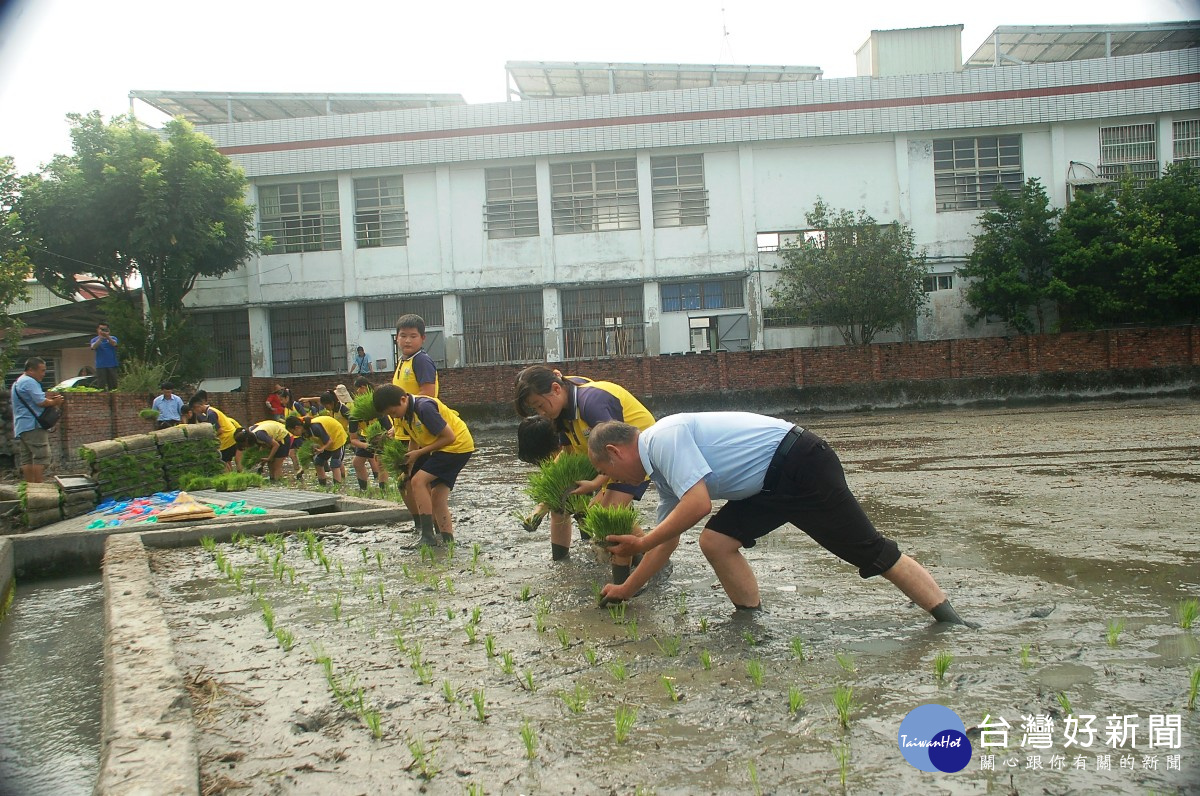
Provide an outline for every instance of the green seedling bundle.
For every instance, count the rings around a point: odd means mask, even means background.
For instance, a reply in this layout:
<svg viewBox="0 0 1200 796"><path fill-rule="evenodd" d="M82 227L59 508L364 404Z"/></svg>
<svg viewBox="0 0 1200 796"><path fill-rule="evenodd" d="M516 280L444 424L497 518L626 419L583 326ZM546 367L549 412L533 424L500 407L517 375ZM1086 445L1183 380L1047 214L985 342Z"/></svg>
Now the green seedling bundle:
<svg viewBox="0 0 1200 796"><path fill-rule="evenodd" d="M605 506L597 504L588 506L580 523L581 528L591 536L592 543L602 550L606 549L606 541L609 536L633 534L639 523L638 511L631 506ZM686 597L685 602L684 614L686 612Z"/></svg>
<svg viewBox="0 0 1200 796"><path fill-rule="evenodd" d="M577 487L577 482L594 479L597 473L585 454L565 451L556 458L545 461L529 478L527 493L537 504L544 506L552 512L571 514L579 514L586 510L591 497L587 495L570 495Z"/></svg>
<svg viewBox="0 0 1200 796"><path fill-rule="evenodd" d="M379 416L374 406L373 399L373 392L369 390L362 394L354 396L349 406L349 414L351 419L361 423L373 421Z"/></svg>

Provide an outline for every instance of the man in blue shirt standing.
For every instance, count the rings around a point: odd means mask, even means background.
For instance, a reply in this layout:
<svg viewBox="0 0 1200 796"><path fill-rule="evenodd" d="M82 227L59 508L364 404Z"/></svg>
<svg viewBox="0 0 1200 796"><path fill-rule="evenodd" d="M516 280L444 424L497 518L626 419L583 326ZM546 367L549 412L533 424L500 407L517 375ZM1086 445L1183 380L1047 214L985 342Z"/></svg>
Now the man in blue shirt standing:
<svg viewBox="0 0 1200 796"><path fill-rule="evenodd" d="M91 339L90 346L95 352L96 388L111 391L116 389L119 361L117 351L118 339L110 334L108 323L101 322L97 328L97 336Z"/></svg>
<svg viewBox="0 0 1200 796"><path fill-rule="evenodd" d="M159 386L163 393L152 401L152 408L159 412L156 422L156 429L163 429L178 425L181 421L182 413L184 406L182 399L173 392L174 388L172 382L164 382Z"/></svg>
<svg viewBox="0 0 1200 796"><path fill-rule="evenodd" d="M38 425L37 418L44 409L61 405L66 398L61 394L46 394L40 384L47 370L45 360L33 356L26 361L24 373L13 383L10 395L14 426L14 436L17 441L17 457L24 481L31 483L42 483L45 467L50 463L51 457L47 430Z"/></svg>
<svg viewBox="0 0 1200 796"><path fill-rule="evenodd" d="M601 594L611 601L629 600L666 563L683 533L710 514L713 498L729 501L706 523L698 543L736 609L754 610L762 606L756 577L740 550L789 521L835 555L858 568L861 578L882 575L939 622L964 624L928 571L877 531L848 487L839 458L820 437L783 420L745 412L680 413L666 417L644 431L614 420L596 425L589 438L589 456L599 471L619 483L637 483L648 474L659 491L658 527L644 536L609 536L612 554L626 556L645 554L642 562L623 585L607 584Z"/></svg>

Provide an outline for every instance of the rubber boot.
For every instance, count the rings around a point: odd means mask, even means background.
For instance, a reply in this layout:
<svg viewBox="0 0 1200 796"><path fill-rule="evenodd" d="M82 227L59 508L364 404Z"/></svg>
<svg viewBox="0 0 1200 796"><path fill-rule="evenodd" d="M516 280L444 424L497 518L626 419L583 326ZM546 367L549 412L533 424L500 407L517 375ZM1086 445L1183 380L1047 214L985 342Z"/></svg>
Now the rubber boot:
<svg viewBox="0 0 1200 796"><path fill-rule="evenodd" d="M553 543L552 543L552 561L559 561L569 558L569 547Z"/></svg>
<svg viewBox="0 0 1200 796"><path fill-rule="evenodd" d="M437 535L442 546L448 546L454 542L454 536L452 533L448 533L438 530Z"/></svg>
<svg viewBox="0 0 1200 796"><path fill-rule="evenodd" d="M960 617L947 599L929 611L930 613L937 622L949 624L960 624L975 628L980 626L977 624L968 622Z"/></svg>
<svg viewBox="0 0 1200 796"><path fill-rule="evenodd" d="M438 537L434 529L433 519L432 515L418 515L418 523L420 530L419 544L434 547L438 546Z"/></svg>
<svg viewBox="0 0 1200 796"><path fill-rule="evenodd" d="M631 569L631 565L624 565L612 564L611 570L612 574L612 581L614 585L620 585L624 583L630 575Z"/></svg>
<svg viewBox="0 0 1200 796"><path fill-rule="evenodd" d="M358 485L360 490L365 491L368 489L368 481L362 478L358 479Z"/></svg>

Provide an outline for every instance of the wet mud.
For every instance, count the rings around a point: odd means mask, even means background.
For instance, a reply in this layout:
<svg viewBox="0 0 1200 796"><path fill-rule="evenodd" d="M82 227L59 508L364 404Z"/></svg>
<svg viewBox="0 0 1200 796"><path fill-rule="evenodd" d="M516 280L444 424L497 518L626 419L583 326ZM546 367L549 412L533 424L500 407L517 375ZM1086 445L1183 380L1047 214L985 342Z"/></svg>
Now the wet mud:
<svg viewBox="0 0 1200 796"><path fill-rule="evenodd" d="M735 617L689 531L673 558L673 569L620 611L596 608L595 593L609 571L585 542L576 541L568 562L551 563L547 532L526 533L511 513L531 508L521 489L528 469L514 460L510 432L477 433L480 448L454 491L457 548L422 559L408 527L317 528L307 542L302 535L151 553L182 669L188 673L198 723L204 787L208 793L659 793L1200 793L1200 719L1186 708L1190 671L1200 665L1200 628L1180 628L1178 603L1200 595L1197 481L1200 476L1200 402L1158 400L1039 408L868 413L790 418L825 437L842 456L850 483L879 528L929 569L977 630L936 625L882 578L865 581L789 525L769 535L747 555L761 582L765 612ZM922 772L904 762L896 742L900 722L912 708L933 701L962 717L976 751L966 769L952 774ZM1067 701L1074 716L1096 715L1091 747L1065 745ZM982 748L978 725L986 714L1011 724L1006 746ZM1137 717L1132 744L1109 745L1104 730L1108 716ZM1051 746L1021 744L1023 717L1049 717ZM1168 731L1151 747L1151 717L1178 717L1177 746ZM834 703L837 690L853 689L845 727ZM637 715L623 740L616 739L616 714ZM933 671L939 653L953 656L942 680ZM653 491L641 503L644 517L654 517ZM981 753L994 755L994 771L981 766Z"/></svg>

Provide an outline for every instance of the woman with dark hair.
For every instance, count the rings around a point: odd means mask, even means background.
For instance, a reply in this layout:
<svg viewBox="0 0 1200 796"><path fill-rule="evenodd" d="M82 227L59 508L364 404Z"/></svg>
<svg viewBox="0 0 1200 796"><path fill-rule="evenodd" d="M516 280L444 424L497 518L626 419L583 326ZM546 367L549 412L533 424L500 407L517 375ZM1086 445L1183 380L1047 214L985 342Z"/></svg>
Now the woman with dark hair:
<svg viewBox="0 0 1200 796"><path fill-rule="evenodd" d="M298 436L304 433L304 423L299 417L291 416L282 423L270 420L262 421L235 433L235 439L242 448L257 445L268 449L266 460L270 479L277 482L282 476L283 458L291 458L296 471L296 478L300 478L302 471L292 442Z"/></svg>

